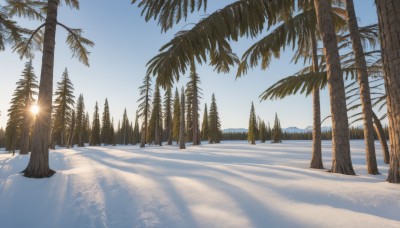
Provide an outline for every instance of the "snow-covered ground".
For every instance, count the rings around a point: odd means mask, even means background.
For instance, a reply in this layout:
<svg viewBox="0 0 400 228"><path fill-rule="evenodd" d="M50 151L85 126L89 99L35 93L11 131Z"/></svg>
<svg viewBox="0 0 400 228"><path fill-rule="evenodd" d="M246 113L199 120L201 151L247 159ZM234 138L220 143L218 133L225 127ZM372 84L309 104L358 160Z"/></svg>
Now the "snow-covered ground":
<svg viewBox="0 0 400 228"><path fill-rule="evenodd" d="M148 147L139 150L138 146L98 147L91 147L68 149L60 149L50 152L50 165L58 172L50 179L33 179L23 178L18 172L24 169L28 161L28 156L0 154L0 227L185 227L386 227L400 227L400 185L390 184L385 181L388 166L383 164L379 143L376 144L380 171L383 175L366 175L364 147L363 141L352 141L352 157L357 176L349 176L329 173L325 170L313 170L308 168L311 151L311 141L287 141L282 144L260 144L253 146L241 141L210 145L190 146L185 150L179 150L176 146ZM323 158L325 167L330 168L331 149L330 142L326 140L323 144Z"/></svg>

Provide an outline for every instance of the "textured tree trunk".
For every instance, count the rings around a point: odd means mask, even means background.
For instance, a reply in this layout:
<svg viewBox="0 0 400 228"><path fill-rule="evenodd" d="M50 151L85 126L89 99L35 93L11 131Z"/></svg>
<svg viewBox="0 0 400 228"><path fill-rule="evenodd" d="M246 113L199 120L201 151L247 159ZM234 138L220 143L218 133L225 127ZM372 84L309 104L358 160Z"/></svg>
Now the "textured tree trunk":
<svg viewBox="0 0 400 228"><path fill-rule="evenodd" d="M324 46L324 52L326 61L328 76L328 86L330 98L332 125L332 168L330 172L351 175L355 175L352 165L350 153L349 133L347 112L346 105L344 85L337 43L332 14L332 8L329 1L321 0L314 0L315 7L318 21L319 30L321 34Z"/></svg>
<svg viewBox="0 0 400 228"><path fill-rule="evenodd" d="M355 11L354 6L353 0L346 0L347 22L349 27L353 50L355 55L355 59L357 71L357 77L359 86L360 94L360 98L362 106L363 128L364 134L364 138L366 150L366 155L367 169L369 174L379 174L377 165L375 149L374 140L372 114L372 108L370 94L370 89L369 85L368 76L367 66L362 45Z"/></svg>
<svg viewBox="0 0 400 228"><path fill-rule="evenodd" d="M383 128L379 119L374 112L372 112L373 116L374 123L375 127L375 130L380 141L380 145L381 144L384 161L385 164L389 164L390 160L389 151L388 147L387 142Z"/></svg>
<svg viewBox="0 0 400 228"><path fill-rule="evenodd" d="M58 5L58 0L48 0L47 14L44 37L41 76L40 80L38 100L38 104L41 110L41 111L37 117L34 125L32 150L28 166L23 172L25 177L42 178L51 176L56 172L49 168L49 136L51 125L52 98L53 90L53 77L54 61L55 41Z"/></svg>
<svg viewBox="0 0 400 228"><path fill-rule="evenodd" d="M180 145L180 149L186 149L185 144L185 99L184 90L182 87L181 100L181 109L180 124L179 141Z"/></svg>
<svg viewBox="0 0 400 228"><path fill-rule="evenodd" d="M200 143L199 125L198 110L198 97L197 90L195 91L193 91L193 98L192 109L193 117L192 115L193 121L193 145L199 145Z"/></svg>
<svg viewBox="0 0 400 228"><path fill-rule="evenodd" d="M400 183L399 173L400 147L400 68L400 0L377 0L375 1L377 8L380 32L382 56L385 78L385 84L387 95L387 102L389 126L390 154L390 166L388 178L388 181L392 183Z"/></svg>
<svg viewBox="0 0 400 228"><path fill-rule="evenodd" d="M172 136L172 121L170 121L172 119L169 119L167 134L169 135L167 135L168 139L168 143L166 144L171 145L172 145L172 139L173 141Z"/></svg>
<svg viewBox="0 0 400 228"><path fill-rule="evenodd" d="M72 145L73 148L73 140L74 136L73 138L75 127L75 113L73 110L72 114L71 127L69 135L68 144L67 142L67 146L68 150Z"/></svg>
<svg viewBox="0 0 400 228"><path fill-rule="evenodd" d="M321 148L321 124L320 103L320 99L319 88L314 88L312 93L313 99L313 129L312 134L313 142L312 153L312 157L311 161L310 168L323 169L322 155ZM318 65L317 45L316 38L315 34L311 38L312 46L312 50L313 72L319 72Z"/></svg>

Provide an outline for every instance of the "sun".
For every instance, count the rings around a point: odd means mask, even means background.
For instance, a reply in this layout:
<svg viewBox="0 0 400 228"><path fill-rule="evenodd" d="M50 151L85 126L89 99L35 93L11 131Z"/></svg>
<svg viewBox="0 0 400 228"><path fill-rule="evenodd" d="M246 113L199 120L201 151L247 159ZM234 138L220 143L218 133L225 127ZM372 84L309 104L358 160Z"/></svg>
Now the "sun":
<svg viewBox="0 0 400 228"><path fill-rule="evenodd" d="M39 106L37 104L33 104L31 107L31 111L33 115L34 113L34 115L38 114L39 110Z"/></svg>

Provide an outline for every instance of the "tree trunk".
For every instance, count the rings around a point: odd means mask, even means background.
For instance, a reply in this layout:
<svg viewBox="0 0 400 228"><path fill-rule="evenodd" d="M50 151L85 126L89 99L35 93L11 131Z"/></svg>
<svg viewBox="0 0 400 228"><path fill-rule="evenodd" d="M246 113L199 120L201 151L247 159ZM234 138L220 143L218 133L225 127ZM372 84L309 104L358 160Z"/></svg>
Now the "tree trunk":
<svg viewBox="0 0 400 228"><path fill-rule="evenodd" d="M379 119L374 112L373 113L372 111L375 128L376 133L379 139L381 144L384 161L385 164L389 164L390 160L389 151L388 147L387 142L383 128Z"/></svg>
<svg viewBox="0 0 400 228"><path fill-rule="evenodd" d="M168 143L166 144L171 145L172 145L172 139L173 141L172 136L172 123L171 119L167 120L169 121L168 126L167 134L169 135L167 135L168 139Z"/></svg>
<svg viewBox="0 0 400 228"><path fill-rule="evenodd" d="M180 124L179 141L180 145L180 149L186 149L185 144L185 99L184 90L182 87L181 100L181 109Z"/></svg>
<svg viewBox="0 0 400 228"><path fill-rule="evenodd" d="M196 91L193 91L192 111L193 115L192 117L193 119L193 145L199 145L200 143L199 125L198 110L198 100L197 87L196 89L192 88Z"/></svg>
<svg viewBox="0 0 400 228"><path fill-rule="evenodd" d="M312 134L313 142L312 153L312 157L311 161L310 168L319 169L323 169L322 155L321 148L321 125L320 102L320 93L319 88L314 88L312 93L313 99L313 129ZM319 72L318 65L317 45L315 33L311 37L312 46L312 50L313 72Z"/></svg>
<svg viewBox="0 0 400 228"><path fill-rule="evenodd" d="M53 77L54 61L55 41L58 5L59 0L49 0L48 3L45 30L44 37L43 50L41 74L38 99L38 104L41 110L41 111L37 117L34 125L32 150L28 166L23 172L25 177L42 178L51 176L56 172L49 168L49 136L51 125L52 99L53 89Z"/></svg>
<svg viewBox="0 0 400 228"><path fill-rule="evenodd" d="M367 66L363 49L360 36L353 0L346 0L347 22L349 27L353 50L355 55L355 59L357 71L357 77L359 86L360 94L360 98L362 106L363 128L364 134L364 138L366 150L366 155L367 169L369 174L379 174L376 158L373 129L372 112L372 108L370 94L370 89L369 85L368 76Z"/></svg>
<svg viewBox="0 0 400 228"><path fill-rule="evenodd" d="M387 95L387 102L389 126L390 154L390 168L388 177L388 181L392 183L400 183L399 172L400 148L400 69L400 0L376 0L376 2L380 32L382 57L383 63L385 84Z"/></svg>
<svg viewBox="0 0 400 228"><path fill-rule="evenodd" d="M314 0L315 7L318 21L319 30L321 34L324 46L324 52L326 61L328 76L328 86L330 98L332 125L332 168L330 172L351 175L355 175L352 165L350 153L349 133L347 112L346 105L344 85L337 43L332 14L332 8L329 1L321 0Z"/></svg>

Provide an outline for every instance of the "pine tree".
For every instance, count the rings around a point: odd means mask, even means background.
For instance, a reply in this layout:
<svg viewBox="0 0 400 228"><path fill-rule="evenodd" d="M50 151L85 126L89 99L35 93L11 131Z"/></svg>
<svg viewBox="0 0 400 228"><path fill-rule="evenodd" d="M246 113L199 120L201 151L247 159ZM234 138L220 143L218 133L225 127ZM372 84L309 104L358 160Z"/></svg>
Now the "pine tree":
<svg viewBox="0 0 400 228"><path fill-rule="evenodd" d="M125 107L122 119L121 129L120 130L121 144L126 145L128 144L129 136L129 121L126 109Z"/></svg>
<svg viewBox="0 0 400 228"><path fill-rule="evenodd" d="M114 120L112 117L111 125L110 129L109 136L112 141L111 141L113 146L117 145L116 144L116 136L114 126Z"/></svg>
<svg viewBox="0 0 400 228"><path fill-rule="evenodd" d="M257 143L255 143L256 139L256 128L257 130L256 123L256 117L255 110L253 102L252 101L251 107L249 121L248 138L248 142L249 142L254 145Z"/></svg>
<svg viewBox="0 0 400 228"><path fill-rule="evenodd" d="M57 83L57 89L54 95L55 96L53 118L53 122L52 139L53 143L61 146L65 146L67 142L67 135L68 129L71 129L71 117L73 109L74 104L75 104L74 100L75 96L73 94L73 85L69 77L68 72L66 67L65 69L60 82Z"/></svg>
<svg viewBox="0 0 400 228"><path fill-rule="evenodd" d="M201 140L208 140L209 136L209 123L207 109L207 104L205 104L204 112L203 117L201 133Z"/></svg>
<svg viewBox="0 0 400 228"><path fill-rule="evenodd" d="M260 139L261 143L265 143L267 139L267 128L265 122L262 120L258 121L260 122Z"/></svg>
<svg viewBox="0 0 400 228"><path fill-rule="evenodd" d="M91 134L90 145L95 146L99 145L101 144L100 135L100 123L99 114L98 103L96 102L94 111L93 118Z"/></svg>
<svg viewBox="0 0 400 228"><path fill-rule="evenodd" d="M9 117L6 128L7 149L14 151L18 146L20 149L20 154L27 154L29 150L29 137L32 126L33 120L32 114L30 110L35 101L33 97L38 94L36 90L38 87L35 74L34 73L31 60L30 62L25 63L25 67L22 73L22 78L16 83L17 87L14 92L13 97L10 103L11 105L8 111L8 117Z"/></svg>
<svg viewBox="0 0 400 228"><path fill-rule="evenodd" d="M186 148L185 145L185 97L184 88L182 87L181 95L181 99L180 106L181 104L180 121L179 139L180 146L180 149L184 149Z"/></svg>
<svg viewBox="0 0 400 228"><path fill-rule="evenodd" d="M186 138L186 140L184 141L191 142L192 142L193 136L193 128L192 113L191 109L192 110L191 104L192 103L188 102L188 96L187 89L185 94L186 110L186 121L185 128L186 134L185 132Z"/></svg>
<svg viewBox="0 0 400 228"><path fill-rule="evenodd" d="M187 118L188 126L187 126L189 141L193 141L193 145L199 145L201 142L200 128L199 121L199 107L200 103L199 99L201 98L201 89L199 88L200 80L198 75L196 72L195 64L192 62L191 67L190 78L187 84L186 98L187 102Z"/></svg>
<svg viewBox="0 0 400 228"><path fill-rule="evenodd" d="M150 118L148 131L149 131L148 137L148 141L150 142L154 142L155 145L161 145L161 141L162 123L162 113L161 98L160 91L158 86L156 86L152 105L153 108L151 114L151 118Z"/></svg>
<svg viewBox="0 0 400 228"><path fill-rule="evenodd" d="M282 141L282 132L279 119L278 118L277 114L275 115L274 128L272 130L272 142L275 143L281 143Z"/></svg>
<svg viewBox="0 0 400 228"><path fill-rule="evenodd" d="M105 100L103 113L102 117L101 138L101 142L105 144L106 145L108 145L112 143L112 138L110 138L111 119L110 118L109 106L107 98Z"/></svg>
<svg viewBox="0 0 400 228"><path fill-rule="evenodd" d="M142 102L139 105L138 109L139 113L139 116L143 118L143 121L141 133L141 143L140 147L145 147L146 142L147 138L148 119L150 114L151 106L150 108L151 92L152 92L151 85L151 79L150 74L146 74L146 75L143 81L143 85L139 87L141 97L139 98L138 102Z"/></svg>
<svg viewBox="0 0 400 228"><path fill-rule="evenodd" d="M180 102L178 89L176 88L174 101L173 108L173 124L172 135L173 139L175 139L178 145L179 138L180 124L180 111L181 113L180 106Z"/></svg>
<svg viewBox="0 0 400 228"><path fill-rule="evenodd" d="M221 125L217 108L216 101L214 93L212 95L212 99L210 108L209 117L209 143L220 143L221 138L222 136Z"/></svg>
<svg viewBox="0 0 400 228"><path fill-rule="evenodd" d="M84 115L83 124L83 128L82 139L84 143L89 143L90 141L91 132L90 121L89 113L87 111L85 117Z"/></svg>
<svg viewBox="0 0 400 228"><path fill-rule="evenodd" d="M167 140L167 144L170 145L172 145L172 113L171 109L172 95L171 88L172 87L168 86L165 93L164 100L164 123L165 135Z"/></svg>
<svg viewBox="0 0 400 228"><path fill-rule="evenodd" d="M137 110L136 115L135 122L133 130L133 135L132 144L135 145L140 142L140 138L139 125L138 121L139 117L138 111Z"/></svg>
<svg viewBox="0 0 400 228"><path fill-rule="evenodd" d="M84 146L84 142L83 138L84 128L83 121L85 113L85 108L83 94L80 94L77 102L76 109L75 114L76 112L75 121L74 141L74 142L78 144L79 147L83 147Z"/></svg>

